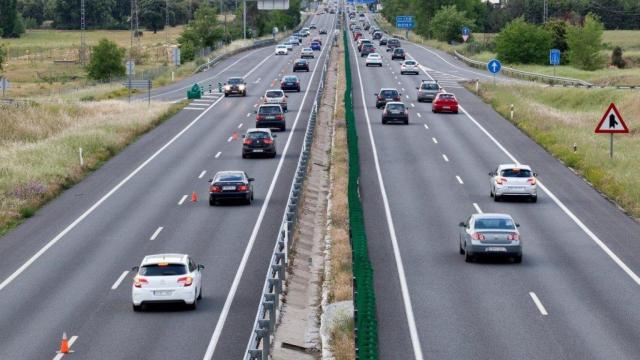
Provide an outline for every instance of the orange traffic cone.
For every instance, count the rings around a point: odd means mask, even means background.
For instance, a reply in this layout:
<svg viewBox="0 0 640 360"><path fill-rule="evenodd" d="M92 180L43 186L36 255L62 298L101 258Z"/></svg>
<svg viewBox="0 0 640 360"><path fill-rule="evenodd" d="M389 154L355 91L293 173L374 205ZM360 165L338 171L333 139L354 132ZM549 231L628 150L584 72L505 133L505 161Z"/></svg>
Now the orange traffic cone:
<svg viewBox="0 0 640 360"><path fill-rule="evenodd" d="M194 192L196 191L192 192L191 201L193 202L197 202L198 200L198 196L196 192Z"/></svg>
<svg viewBox="0 0 640 360"><path fill-rule="evenodd" d="M239 136L237 132L235 130L232 134L232 138L233 140L237 140Z"/></svg>
<svg viewBox="0 0 640 360"><path fill-rule="evenodd" d="M58 352L59 353L66 354L70 353L69 346L69 341L68 341L66 332L63 332L63 337L61 342L60 349Z"/></svg>

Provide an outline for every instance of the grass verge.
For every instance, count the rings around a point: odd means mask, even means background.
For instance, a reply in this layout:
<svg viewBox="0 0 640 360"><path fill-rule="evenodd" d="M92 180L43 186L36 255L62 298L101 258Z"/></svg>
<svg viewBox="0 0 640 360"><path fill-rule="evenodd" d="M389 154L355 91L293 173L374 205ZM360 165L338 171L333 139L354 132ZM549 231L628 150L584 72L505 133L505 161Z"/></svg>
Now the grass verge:
<svg viewBox="0 0 640 360"><path fill-rule="evenodd" d="M637 165L638 157L640 153L640 131L634 120L640 118L640 94L634 91L610 89L545 88L532 85L483 84L480 96L508 120L510 103L515 105L515 114L513 123L553 155L578 172L597 189L613 200L635 218L640 218L640 169ZM614 159L609 159L609 135L594 135L594 129L610 102L615 102L631 130L629 135L614 135ZM577 147L577 152L572 151L574 143Z"/></svg>
<svg viewBox="0 0 640 360"><path fill-rule="evenodd" d="M0 154L0 235L4 234L25 219L34 215L37 209L66 189L75 184L138 137L174 114L184 105L155 102L148 108L139 104L113 100L98 102L66 102L35 104L17 107L11 106L0 106ZM83 149L84 167L79 164L79 148Z"/></svg>
<svg viewBox="0 0 640 360"><path fill-rule="evenodd" d="M352 254L349 235L348 188L348 153L344 103L340 99L345 90L344 46L338 41L340 45L334 53L335 64L337 68L336 99L333 117L334 121L334 135L331 156L331 210L330 217L331 221L330 234L332 241L330 257L331 261L328 302L331 303L353 299L352 277ZM355 359L355 339L353 317L346 317L335 320L331 331L331 347L336 360L350 360Z"/></svg>

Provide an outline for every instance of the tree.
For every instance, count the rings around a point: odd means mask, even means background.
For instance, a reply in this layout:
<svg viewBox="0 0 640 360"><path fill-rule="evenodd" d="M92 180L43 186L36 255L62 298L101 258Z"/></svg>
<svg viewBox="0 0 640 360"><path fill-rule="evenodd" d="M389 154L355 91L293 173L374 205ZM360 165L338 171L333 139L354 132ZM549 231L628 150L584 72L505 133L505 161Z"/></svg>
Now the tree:
<svg viewBox="0 0 640 360"><path fill-rule="evenodd" d="M552 48L559 49L562 55L561 58L561 62L566 64L566 59L565 55L568 49L568 45L566 40L567 24L565 21L556 19L547 22L544 26L550 33L552 37Z"/></svg>
<svg viewBox="0 0 640 360"><path fill-rule="evenodd" d="M2 36L5 38L16 38L20 36L24 31L24 26L22 22L22 19L17 10L17 0L0 0L0 27L2 30Z"/></svg>
<svg viewBox="0 0 640 360"><path fill-rule="evenodd" d="M88 76L92 79L104 81L109 80L116 76L121 76L125 74L124 58L125 52L125 48L119 48L115 42L110 41L107 39L102 39L93 49L91 59L87 67Z"/></svg>
<svg viewBox="0 0 640 360"><path fill-rule="evenodd" d="M623 58L623 51L621 47L620 46L616 46L613 50L611 59L611 63L615 66L621 69L625 67L626 66L626 62Z"/></svg>
<svg viewBox="0 0 640 360"><path fill-rule="evenodd" d="M6 60L7 55L7 51L4 45L0 44L0 71L4 70L3 69L3 65Z"/></svg>
<svg viewBox="0 0 640 360"><path fill-rule="evenodd" d="M222 40L224 31L219 25L217 21L217 15L215 9L209 6L202 5L196 12L194 20L190 21L181 35L178 39L181 50L181 57L186 61L192 60L199 49L207 47L214 48L217 42Z"/></svg>
<svg viewBox="0 0 640 360"><path fill-rule="evenodd" d="M431 22L431 32L436 39L447 42L455 40L461 40L461 31L464 26L471 27L474 25L472 21L466 17L465 11L458 11L456 5L449 6L444 6L436 13Z"/></svg>
<svg viewBox="0 0 640 360"><path fill-rule="evenodd" d="M151 31L155 33L159 30L163 30L165 26L166 20L166 0L141 0L139 4L140 10L140 20L141 24Z"/></svg>
<svg viewBox="0 0 640 360"><path fill-rule="evenodd" d="M496 50L498 58L507 63L535 63L544 64L547 59L548 53L552 45L552 37L549 31L540 26L528 23L521 16L507 25L498 35L495 40L496 46Z"/></svg>
<svg viewBox="0 0 640 360"><path fill-rule="evenodd" d="M86 24L87 28L112 28L117 27L116 22L112 16L113 9L116 5L115 0L102 0L98 1L85 1ZM54 15L55 27L59 29L80 29L80 16L81 0L57 0L55 6ZM131 10L127 10L127 17Z"/></svg>
<svg viewBox="0 0 640 360"><path fill-rule="evenodd" d="M567 33L567 42L569 49L569 60L572 65L581 69L592 71L603 67L604 63L604 58L600 52L602 48L602 38L604 27L597 17L589 13L585 19L583 26L569 26Z"/></svg>

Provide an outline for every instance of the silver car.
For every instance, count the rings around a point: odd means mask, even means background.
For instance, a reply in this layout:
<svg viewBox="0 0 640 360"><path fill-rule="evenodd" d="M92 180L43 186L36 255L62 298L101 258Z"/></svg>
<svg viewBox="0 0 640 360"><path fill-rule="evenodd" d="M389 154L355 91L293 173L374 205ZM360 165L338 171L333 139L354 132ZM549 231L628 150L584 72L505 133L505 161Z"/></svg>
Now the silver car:
<svg viewBox="0 0 640 360"><path fill-rule="evenodd" d="M501 200L505 196L510 196L527 197L533 202L537 202L537 182L536 178L537 174L532 171L529 165L515 164L502 164L497 167L497 169L489 173L490 179L490 194L496 202Z"/></svg>
<svg viewBox="0 0 640 360"><path fill-rule="evenodd" d="M461 228L459 236L459 251L461 255L465 255L465 262L473 262L478 256L485 255L496 255L513 258L514 263L521 263L522 259L522 245L518 228L520 225L516 223L511 216L507 214L490 213L472 214L466 221L459 224Z"/></svg>
<svg viewBox="0 0 640 360"><path fill-rule="evenodd" d="M437 94L444 91L437 82L433 80L422 80L420 86L416 88L418 90L417 95L417 102L429 101L433 101Z"/></svg>
<svg viewBox="0 0 640 360"><path fill-rule="evenodd" d="M303 58L314 58L314 53L312 49L307 47L306 47L301 50L301 54L300 57Z"/></svg>
<svg viewBox="0 0 640 360"><path fill-rule="evenodd" d="M283 90L277 89L269 89L268 91L267 89L263 98L263 104L279 104L285 112L288 110L287 101L288 96L284 92Z"/></svg>

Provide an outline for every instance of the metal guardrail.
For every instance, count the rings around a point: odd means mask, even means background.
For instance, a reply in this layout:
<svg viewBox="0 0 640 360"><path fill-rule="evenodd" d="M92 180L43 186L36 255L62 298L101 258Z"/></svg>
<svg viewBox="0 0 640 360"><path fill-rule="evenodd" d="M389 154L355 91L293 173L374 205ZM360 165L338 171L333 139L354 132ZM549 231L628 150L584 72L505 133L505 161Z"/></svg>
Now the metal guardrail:
<svg viewBox="0 0 640 360"><path fill-rule="evenodd" d="M580 86L591 87L594 85L583 80L571 78L548 75L520 70L505 66L503 66L501 71L509 76L532 81L538 81L550 84L559 84L573 86ZM484 62L475 60L468 58L461 54L457 50L453 50L454 56L458 58L466 64L477 68L486 69L487 64Z"/></svg>
<svg viewBox="0 0 640 360"><path fill-rule="evenodd" d="M300 197L307 169L315 128L318 109L324 87L330 54L328 53L322 66L322 71L319 84L311 110L302 147L281 225L278 234L267 272L257 313L243 360L268 360L271 353L271 342L275 329L281 303L280 298L286 278L288 255L292 230L297 219L297 214ZM326 47L330 53L335 39L330 35Z"/></svg>

